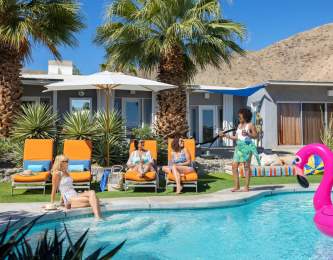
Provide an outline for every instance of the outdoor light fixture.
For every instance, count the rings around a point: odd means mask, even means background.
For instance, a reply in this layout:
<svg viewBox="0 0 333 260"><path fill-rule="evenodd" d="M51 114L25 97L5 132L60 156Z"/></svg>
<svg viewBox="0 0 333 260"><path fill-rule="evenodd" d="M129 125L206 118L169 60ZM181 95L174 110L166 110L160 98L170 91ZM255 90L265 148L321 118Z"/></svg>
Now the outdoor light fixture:
<svg viewBox="0 0 333 260"><path fill-rule="evenodd" d="M204 97L205 99L209 99L210 97L210 93L204 93Z"/></svg>
<svg viewBox="0 0 333 260"><path fill-rule="evenodd" d="M82 97L85 96L85 92L83 91L79 91L78 94L78 96Z"/></svg>
<svg viewBox="0 0 333 260"><path fill-rule="evenodd" d="M333 90L328 90L328 96L333 97Z"/></svg>
<svg viewBox="0 0 333 260"><path fill-rule="evenodd" d="M133 95L137 94L136 93L136 91L134 90L130 90L130 94Z"/></svg>

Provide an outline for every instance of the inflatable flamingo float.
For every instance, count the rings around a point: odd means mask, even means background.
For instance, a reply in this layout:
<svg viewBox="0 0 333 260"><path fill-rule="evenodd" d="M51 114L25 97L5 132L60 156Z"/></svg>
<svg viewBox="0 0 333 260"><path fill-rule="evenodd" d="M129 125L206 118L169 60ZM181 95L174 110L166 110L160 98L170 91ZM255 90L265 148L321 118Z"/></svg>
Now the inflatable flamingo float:
<svg viewBox="0 0 333 260"><path fill-rule="evenodd" d="M309 187L309 183L304 173L304 166L308 161L309 157L312 155L318 155L323 160L324 164L324 174L321 182L314 196L313 201L314 206L316 213L314 219L314 221L318 229L323 233L329 236L333 237L333 208L331 198L331 194L333 183L333 152L326 146L322 144L312 144L306 146L299 150L296 154L296 158L294 163L298 169L297 174L297 178L300 185L306 188Z"/></svg>

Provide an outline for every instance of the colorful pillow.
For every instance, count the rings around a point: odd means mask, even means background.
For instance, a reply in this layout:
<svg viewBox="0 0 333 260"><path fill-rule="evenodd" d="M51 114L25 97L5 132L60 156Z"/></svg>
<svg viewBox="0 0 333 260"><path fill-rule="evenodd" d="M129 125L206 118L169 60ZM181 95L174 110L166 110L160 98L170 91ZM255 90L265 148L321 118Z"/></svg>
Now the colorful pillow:
<svg viewBox="0 0 333 260"><path fill-rule="evenodd" d="M73 165L69 165L68 167L68 171L71 172L82 172L86 169L85 168L83 164L75 164Z"/></svg>
<svg viewBox="0 0 333 260"><path fill-rule="evenodd" d="M49 160L24 160L23 165L23 170L30 170L34 172L36 172L37 169L41 169L37 171L49 171L51 167L51 161ZM43 167L40 167L41 166ZM33 170L34 169L36 170Z"/></svg>
<svg viewBox="0 0 333 260"><path fill-rule="evenodd" d="M324 172L324 164L322 160L319 156L315 155L314 155L310 157L307 163L304 167L304 174L307 175L319 174Z"/></svg>

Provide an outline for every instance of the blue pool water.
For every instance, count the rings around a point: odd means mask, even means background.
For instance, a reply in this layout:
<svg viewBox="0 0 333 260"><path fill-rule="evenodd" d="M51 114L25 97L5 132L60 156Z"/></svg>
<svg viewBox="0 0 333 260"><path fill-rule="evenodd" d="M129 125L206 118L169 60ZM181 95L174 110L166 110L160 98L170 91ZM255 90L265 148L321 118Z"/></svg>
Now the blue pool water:
<svg viewBox="0 0 333 260"><path fill-rule="evenodd" d="M102 222L96 222L91 218L81 218L69 220L65 222L74 238L83 232L85 228L90 228L89 236L88 251L100 246L108 244L116 245L126 238L127 242L115 259L257 259L294 259L333 259L333 240L321 234L316 228L312 220L314 212L312 205L313 193L293 193L295 194L276 195L263 198L243 206L228 208L197 210L140 211L132 212L116 213L106 216L106 220ZM56 227L61 228L62 223L57 222L50 224L44 224L35 228L32 233L32 237L36 238L42 229Z"/></svg>

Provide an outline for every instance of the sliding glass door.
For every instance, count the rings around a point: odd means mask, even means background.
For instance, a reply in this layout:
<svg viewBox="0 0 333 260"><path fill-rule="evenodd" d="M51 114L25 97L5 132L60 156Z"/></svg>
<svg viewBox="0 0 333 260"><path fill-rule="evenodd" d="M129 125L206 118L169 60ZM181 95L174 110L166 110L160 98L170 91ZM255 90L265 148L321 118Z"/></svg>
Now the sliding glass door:
<svg viewBox="0 0 333 260"><path fill-rule="evenodd" d="M306 144L317 143L321 142L321 133L323 129L323 123L325 122L324 117L325 119L325 104L313 103L303 103L302 106L302 113L303 135L303 144Z"/></svg>
<svg viewBox="0 0 333 260"><path fill-rule="evenodd" d="M278 103L278 145L300 145L305 144L316 143L321 142L321 135L325 122L330 123L331 120L333 120L333 103Z"/></svg>
<svg viewBox="0 0 333 260"><path fill-rule="evenodd" d="M301 119L301 104L293 103L278 103L278 141L279 145L302 145Z"/></svg>

